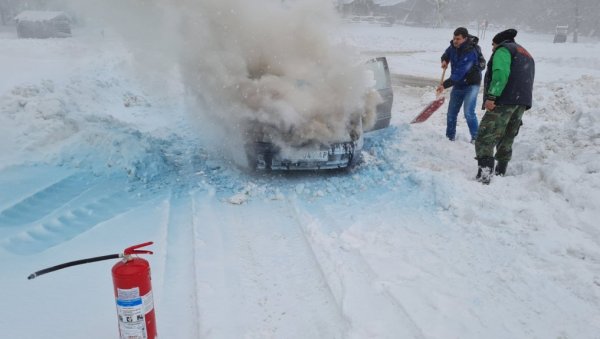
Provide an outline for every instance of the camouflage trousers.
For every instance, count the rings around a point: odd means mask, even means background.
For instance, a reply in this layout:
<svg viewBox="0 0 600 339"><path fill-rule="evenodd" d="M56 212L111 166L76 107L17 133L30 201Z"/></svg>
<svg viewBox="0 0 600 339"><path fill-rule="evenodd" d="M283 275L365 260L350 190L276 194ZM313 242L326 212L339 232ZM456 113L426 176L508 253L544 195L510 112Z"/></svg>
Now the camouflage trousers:
<svg viewBox="0 0 600 339"><path fill-rule="evenodd" d="M526 107L521 105L499 105L492 111L486 111L480 123L477 138L475 142L476 158L481 159L487 157L495 157L498 162L510 162L512 155L512 146L522 124L521 120ZM494 156L494 148L496 148L496 153Z"/></svg>

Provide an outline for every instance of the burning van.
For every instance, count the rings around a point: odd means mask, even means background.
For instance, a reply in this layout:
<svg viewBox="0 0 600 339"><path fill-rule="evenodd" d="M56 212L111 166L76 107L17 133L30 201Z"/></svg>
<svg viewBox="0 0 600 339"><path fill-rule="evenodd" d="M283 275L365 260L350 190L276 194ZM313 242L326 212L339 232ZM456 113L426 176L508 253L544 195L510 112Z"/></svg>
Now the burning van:
<svg viewBox="0 0 600 339"><path fill-rule="evenodd" d="M393 94L389 69L385 57L380 57L367 62L367 66L373 76L374 89L380 99L376 107L375 121L371 121L368 128L363 128L363 117L359 114L353 115L346 127L346 132L336 140L329 140L305 139L281 142L288 131L282 131L277 127L264 122L248 124L247 133L246 154L250 168L257 170L314 170L339 169L351 167L358 161L363 145L363 133L385 128L390 125ZM302 82L298 86L303 86Z"/></svg>

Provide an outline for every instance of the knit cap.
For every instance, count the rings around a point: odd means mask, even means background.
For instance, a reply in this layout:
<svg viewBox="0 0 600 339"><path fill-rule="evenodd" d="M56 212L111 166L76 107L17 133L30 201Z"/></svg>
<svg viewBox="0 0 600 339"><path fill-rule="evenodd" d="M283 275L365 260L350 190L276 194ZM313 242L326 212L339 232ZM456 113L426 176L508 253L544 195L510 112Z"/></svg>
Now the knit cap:
<svg viewBox="0 0 600 339"><path fill-rule="evenodd" d="M506 41L514 42L514 38L515 38L517 34L517 30L511 28L501 32L495 35L492 41L496 44Z"/></svg>

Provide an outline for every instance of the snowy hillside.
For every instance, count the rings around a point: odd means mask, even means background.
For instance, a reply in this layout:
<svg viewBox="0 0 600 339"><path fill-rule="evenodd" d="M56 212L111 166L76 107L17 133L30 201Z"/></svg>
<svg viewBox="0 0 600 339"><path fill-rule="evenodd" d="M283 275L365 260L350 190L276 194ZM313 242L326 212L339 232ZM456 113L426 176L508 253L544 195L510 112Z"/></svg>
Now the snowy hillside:
<svg viewBox="0 0 600 339"><path fill-rule="evenodd" d="M151 262L158 331L161 338L475 338L600 338L600 95L600 42L584 39L578 44L553 44L551 36L520 32L517 38L537 60L533 108L526 113L506 177L495 178L488 187L474 181L476 162L464 119L460 116L456 143L445 139L445 105L426 123L411 126L408 122L434 98L434 87L440 75L439 57L451 39L452 30L346 23L336 34L337 41L358 50L363 57L387 56L394 81L395 99L391 127L366 136L363 163L349 172L289 174L250 174L197 131L186 107L181 77L174 66L166 78L149 80L121 36L110 30L79 28L71 39L21 40L4 29L0 36L0 207L0 332L3 338L118 338L109 262L79 266L27 281L29 273L63 262L122 251L127 246L153 240L155 255L145 257ZM481 42L486 58L491 53L489 38Z"/></svg>

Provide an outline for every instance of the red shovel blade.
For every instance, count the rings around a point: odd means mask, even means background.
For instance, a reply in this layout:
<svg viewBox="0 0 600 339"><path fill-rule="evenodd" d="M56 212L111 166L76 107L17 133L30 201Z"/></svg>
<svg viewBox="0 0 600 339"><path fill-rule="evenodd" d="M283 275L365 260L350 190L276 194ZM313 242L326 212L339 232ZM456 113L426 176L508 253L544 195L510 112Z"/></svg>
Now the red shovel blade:
<svg viewBox="0 0 600 339"><path fill-rule="evenodd" d="M443 96L433 101L411 121L411 125L413 123L420 123L425 121L438 109L442 106L445 101L445 97Z"/></svg>

